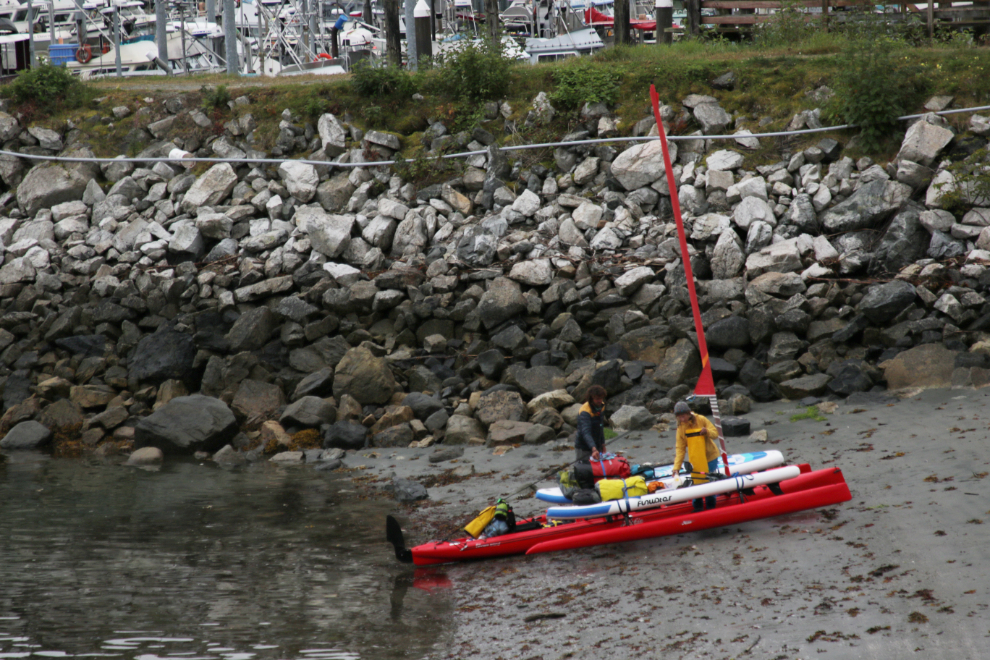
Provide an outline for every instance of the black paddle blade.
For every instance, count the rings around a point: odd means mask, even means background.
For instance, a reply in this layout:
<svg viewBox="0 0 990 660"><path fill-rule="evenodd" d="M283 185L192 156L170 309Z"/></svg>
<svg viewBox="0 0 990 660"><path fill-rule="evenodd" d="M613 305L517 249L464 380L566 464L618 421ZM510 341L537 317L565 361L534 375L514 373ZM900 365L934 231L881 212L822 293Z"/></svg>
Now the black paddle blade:
<svg viewBox="0 0 990 660"><path fill-rule="evenodd" d="M386 540L393 545L396 557L401 563L412 563L412 555L411 551L405 548L404 537L400 525L396 519L389 514L386 519Z"/></svg>

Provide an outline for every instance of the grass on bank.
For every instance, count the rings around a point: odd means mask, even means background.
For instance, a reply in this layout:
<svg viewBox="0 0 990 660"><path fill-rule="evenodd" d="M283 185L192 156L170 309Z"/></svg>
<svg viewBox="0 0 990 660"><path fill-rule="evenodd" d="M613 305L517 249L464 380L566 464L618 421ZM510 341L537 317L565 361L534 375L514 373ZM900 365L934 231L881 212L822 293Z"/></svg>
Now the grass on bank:
<svg viewBox="0 0 990 660"><path fill-rule="evenodd" d="M650 116L648 87L655 84L662 100L680 111L679 101L691 93L716 95L724 109L743 119L737 124L756 133L784 129L796 112L822 106L824 124L845 123L852 116L873 127L848 154L887 159L898 149L903 128L888 121L891 115L918 110L931 94L954 95L956 107L987 104L990 92L985 83L990 66L990 52L951 32L933 46L919 42L910 25L893 32L877 25L824 32L785 12L748 42L734 42L717 37L681 41L675 44L608 48L591 57L535 66L509 62L492 48L469 46L416 73L384 67L326 79L240 78L216 74L153 81L129 79L82 83L54 67L41 67L21 75L1 92L21 119L59 129L76 126L101 155L139 152L149 139L140 127L163 116L162 101L183 88L187 107L206 107L211 127L181 126L180 137L202 144L223 132L225 123L249 112L257 120L256 147L267 151L274 145L283 109L312 124L327 111L363 128L385 130L405 136L402 155L416 160L401 173L413 179L449 178L460 164L428 158L421 144L422 131L439 120L453 133L482 125L504 143L519 144L554 140L578 125L583 101L605 101L618 116L620 133L628 136L635 122ZM787 140L767 138L749 159L755 164L779 160L781 151L799 149L821 140L821 134ZM525 121L535 95L545 90L558 112L550 124L535 124ZM509 102L510 117L484 121L485 101ZM731 70L738 80L733 91L712 92L710 81ZM552 163L552 149L517 153L526 165ZM134 112L122 121L108 117L110 108L127 104ZM825 105L809 95L824 85L836 93ZM251 104L230 108L225 101L245 94ZM673 134L695 131L697 125L675 123ZM969 117L958 115L947 119L961 130ZM845 143L856 133L847 131L831 136Z"/></svg>

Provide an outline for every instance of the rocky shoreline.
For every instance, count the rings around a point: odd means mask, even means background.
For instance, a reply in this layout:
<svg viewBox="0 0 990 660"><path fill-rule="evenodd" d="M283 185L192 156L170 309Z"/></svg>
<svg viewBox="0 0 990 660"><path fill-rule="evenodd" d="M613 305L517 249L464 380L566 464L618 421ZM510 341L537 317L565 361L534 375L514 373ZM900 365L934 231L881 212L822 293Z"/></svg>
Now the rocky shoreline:
<svg viewBox="0 0 990 660"><path fill-rule="evenodd" d="M175 97L101 109L105 122L132 116L145 147L136 158L305 156L326 166L285 160L278 168L218 163L197 174L184 163L32 163L9 156L0 159L0 178L11 189L1 197L0 374L3 389L0 449L53 447L58 454L139 452L131 460L160 460L162 454L205 452L221 463L265 459L337 467L344 451L369 448L566 443L587 387L602 384L609 393L608 413L615 429L649 429L691 390L701 368L659 142L560 146L550 167L513 162L496 145L496 135L513 129L507 105L487 104L484 123L472 132L452 135L437 121L421 138L433 150L488 150L467 160L463 173L437 185L418 186L381 167L339 167L391 158L408 138L361 128L329 113L313 126L284 111L272 153L256 151L250 98L238 97L220 135L204 113ZM843 157L843 145L828 137L803 150L783 149L774 164L750 166L746 154L760 143L744 126L759 118L729 115L712 96L692 95L662 109L665 122L697 131L671 147L714 374L725 415L745 414L754 401L832 397L918 386L980 387L990 382L990 306L984 298L990 282L990 209L975 206L959 218L940 206L954 182L946 164L985 146L990 120L973 114L964 135L932 113L911 124L896 159L885 165ZM62 134L0 113L0 137L6 149L39 155L92 156L72 122ZM565 143L627 132L608 107L586 105L579 129L561 138ZM555 111L542 93L523 121L546 122ZM804 111L791 120L791 128L819 126L818 111ZM645 116L630 132L645 136L654 120ZM705 138L728 131L739 134L730 144ZM950 100L938 97L928 105L941 110Z"/></svg>

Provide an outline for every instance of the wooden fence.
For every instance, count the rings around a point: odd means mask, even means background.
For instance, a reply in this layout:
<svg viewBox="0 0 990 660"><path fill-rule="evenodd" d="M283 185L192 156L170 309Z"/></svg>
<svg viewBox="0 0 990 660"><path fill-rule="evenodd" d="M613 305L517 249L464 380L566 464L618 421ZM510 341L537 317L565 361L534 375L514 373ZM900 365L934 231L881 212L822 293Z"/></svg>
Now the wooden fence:
<svg viewBox="0 0 990 660"><path fill-rule="evenodd" d="M823 29L828 30L830 21L841 20L850 8L874 8L874 3L864 4L862 0L797 0L793 2L782 2L778 0L684 0L687 16L687 31L696 35L703 25L725 32L737 32L746 30L759 23L770 20L774 11L784 8L806 8L807 20L820 22ZM923 16L927 26L929 39L933 36L936 25L953 28L973 28L977 36L990 32L990 0L974 0L970 2L948 2L929 0L925 2L887 6L887 15L892 20L902 20L912 14ZM714 10L714 15L709 15L702 10Z"/></svg>

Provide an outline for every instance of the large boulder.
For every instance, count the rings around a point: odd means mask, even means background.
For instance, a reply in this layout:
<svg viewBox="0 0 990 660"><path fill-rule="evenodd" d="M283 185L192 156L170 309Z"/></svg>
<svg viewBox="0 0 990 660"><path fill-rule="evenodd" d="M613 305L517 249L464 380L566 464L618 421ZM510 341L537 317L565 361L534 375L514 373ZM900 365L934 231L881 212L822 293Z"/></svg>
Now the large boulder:
<svg viewBox="0 0 990 660"><path fill-rule="evenodd" d="M17 202L29 218L34 216L38 210L51 207L61 203L81 199L89 181L86 177L74 171L70 171L58 165L52 164L41 164L30 170L17 187Z"/></svg>
<svg viewBox="0 0 990 660"><path fill-rule="evenodd" d="M485 430L481 423L474 418L455 414L450 417L447 424L444 441L444 445L481 445L485 443L486 435Z"/></svg>
<svg viewBox="0 0 990 660"><path fill-rule="evenodd" d="M631 191L650 185L665 174L665 169L660 140L654 140L633 146L619 154L612 163L611 168L612 175L626 190ZM669 148L671 163L677 160L677 145L670 142Z"/></svg>
<svg viewBox="0 0 990 660"><path fill-rule="evenodd" d="M902 280L894 280L887 283L872 286L866 293L857 305L857 311L864 315L869 321L876 325L881 325L892 319L913 302L916 296L915 286Z"/></svg>
<svg viewBox="0 0 990 660"><path fill-rule="evenodd" d="M821 221L826 231L830 233L847 232L874 228L886 220L910 198L912 191L910 186L894 181L879 179L865 184L844 201L822 213Z"/></svg>
<svg viewBox="0 0 990 660"><path fill-rule="evenodd" d="M361 424L351 421L339 421L328 427L324 434L323 444L323 448L355 449L360 449L364 447L366 443L367 433L367 428Z"/></svg>
<svg viewBox="0 0 990 660"><path fill-rule="evenodd" d="M684 338L679 340L670 348L666 352L665 357L658 367L654 375L654 380L663 387L670 388L683 383L690 382L697 378L701 371L701 360L697 347L688 339Z"/></svg>
<svg viewBox="0 0 990 660"><path fill-rule="evenodd" d="M523 313L526 309L526 302L517 283L504 277L493 279L487 291L482 295L476 310L486 329L491 329Z"/></svg>
<svg viewBox="0 0 990 660"><path fill-rule="evenodd" d="M0 448L11 450L24 450L41 448L51 440L52 434L50 430L38 422L31 420L21 422L12 428L0 441Z"/></svg>
<svg viewBox="0 0 990 660"><path fill-rule="evenodd" d="M518 392L498 390L482 395L479 400L475 412L475 417L486 426L493 424L499 420L520 421L525 421L527 416L527 410L522 398Z"/></svg>
<svg viewBox="0 0 990 660"><path fill-rule="evenodd" d="M251 310L241 315L233 325L227 335L226 339L232 352L250 351L257 350L263 347L279 325L279 321L276 315L269 308L261 306Z"/></svg>
<svg viewBox="0 0 990 660"><path fill-rule="evenodd" d="M897 160L918 163L929 168L939 154L954 139L954 132L942 126L945 122L932 113L923 117L908 129L897 156Z"/></svg>
<svg viewBox="0 0 990 660"><path fill-rule="evenodd" d="M186 213L195 213L197 209L203 206L215 206L226 199L231 193L238 181L237 174L229 163L220 163L212 167L196 180L192 186L185 194L182 201L182 211Z"/></svg>
<svg viewBox="0 0 990 660"><path fill-rule="evenodd" d="M637 406L623 405L611 416L612 425L614 429L623 431L636 430L647 430L651 428L655 422L655 417L644 407Z"/></svg>
<svg viewBox="0 0 990 660"><path fill-rule="evenodd" d="M924 209L921 205L910 203L894 217L875 251L868 270L871 275L890 273L895 274L903 268L924 256L931 243L928 232L920 222L920 216Z"/></svg>
<svg viewBox="0 0 990 660"><path fill-rule="evenodd" d="M285 161L278 167L278 172L290 194L301 203L305 204L312 200L316 193L319 182L319 176L314 165L292 161Z"/></svg>
<svg viewBox="0 0 990 660"><path fill-rule="evenodd" d="M358 346L347 351L336 367L334 378L333 393L338 399L344 394L349 394L361 404L384 404L390 400L397 387L392 371L384 360L375 356L368 348Z"/></svg>
<svg viewBox="0 0 990 660"><path fill-rule="evenodd" d="M817 396L824 393L828 384L832 380L831 376L821 373L818 374L808 375L783 381L778 386L782 395L790 399L797 400L809 396Z"/></svg>
<svg viewBox="0 0 990 660"><path fill-rule="evenodd" d="M939 344L932 343L915 347L898 354L893 358L880 364L887 382L888 389L893 390L911 387L940 388L951 386L956 353Z"/></svg>
<svg viewBox="0 0 990 660"><path fill-rule="evenodd" d="M173 379L188 382L192 380L193 366L196 353L196 348L193 337L189 334L176 331L171 324L166 324L153 334L147 335L140 340L128 365L128 377L137 381L157 385L167 380Z"/></svg>
<svg viewBox="0 0 990 660"><path fill-rule="evenodd" d="M517 387L526 396L531 398L557 389L554 385L554 379L561 377L565 374L560 368L552 366L540 366L528 368L522 362L510 366L506 371L504 382Z"/></svg>
<svg viewBox="0 0 990 660"><path fill-rule="evenodd" d="M630 359L659 364L663 361L667 350L674 343L674 335L670 328L664 325L650 325L627 332L619 338L619 342L629 355Z"/></svg>
<svg viewBox="0 0 990 660"><path fill-rule="evenodd" d="M749 320L740 316L731 315L712 324L705 332L705 336L708 346L715 349L744 348L750 344Z"/></svg>
<svg viewBox="0 0 990 660"><path fill-rule="evenodd" d="M237 432L237 421L231 409L220 399L201 395L192 395L173 399L147 417L143 418L135 428L134 447L156 446L166 453L181 453L188 454L200 451L213 453L232 441Z"/></svg>

